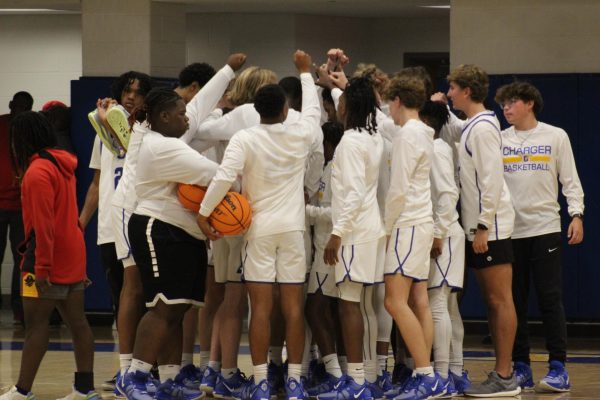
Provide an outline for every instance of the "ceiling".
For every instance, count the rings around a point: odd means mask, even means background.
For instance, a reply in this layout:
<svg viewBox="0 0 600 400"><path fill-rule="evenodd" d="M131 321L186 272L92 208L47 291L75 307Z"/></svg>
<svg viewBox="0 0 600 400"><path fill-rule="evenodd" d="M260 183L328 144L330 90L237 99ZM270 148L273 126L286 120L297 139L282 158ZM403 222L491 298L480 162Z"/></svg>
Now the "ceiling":
<svg viewBox="0 0 600 400"><path fill-rule="evenodd" d="M184 4L187 12L210 13L220 12L259 13L285 13L365 17L439 17L448 16L450 0L152 0L160 2ZM9 9L19 9L18 13L24 14L35 13L55 13L59 10L70 12L80 12L81 8L80 0L0 0L0 14L15 14ZM427 6L444 6L447 8L432 8ZM41 9L35 12L30 9Z"/></svg>

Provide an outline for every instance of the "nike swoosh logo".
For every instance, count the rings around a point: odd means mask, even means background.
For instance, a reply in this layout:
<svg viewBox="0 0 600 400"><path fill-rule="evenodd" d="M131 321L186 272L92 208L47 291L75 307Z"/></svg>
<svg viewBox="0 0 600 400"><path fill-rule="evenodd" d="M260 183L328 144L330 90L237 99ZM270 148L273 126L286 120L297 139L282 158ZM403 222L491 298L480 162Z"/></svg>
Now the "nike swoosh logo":
<svg viewBox="0 0 600 400"><path fill-rule="evenodd" d="M548 249L548 252L551 253L558 249L558 247L556 248Z"/></svg>
<svg viewBox="0 0 600 400"><path fill-rule="evenodd" d="M436 381L435 385L433 386L432 390L434 393L437 389L439 381Z"/></svg>
<svg viewBox="0 0 600 400"><path fill-rule="evenodd" d="M353 395L354 399L358 399L362 394L364 392L365 388L362 388L359 392Z"/></svg>

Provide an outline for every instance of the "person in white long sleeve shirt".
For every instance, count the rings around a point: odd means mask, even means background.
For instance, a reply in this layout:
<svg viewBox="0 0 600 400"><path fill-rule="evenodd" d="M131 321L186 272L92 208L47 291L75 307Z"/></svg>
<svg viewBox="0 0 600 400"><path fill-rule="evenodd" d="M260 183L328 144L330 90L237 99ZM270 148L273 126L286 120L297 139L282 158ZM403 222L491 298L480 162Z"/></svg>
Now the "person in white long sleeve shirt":
<svg viewBox="0 0 600 400"><path fill-rule="evenodd" d="M304 202L303 185L305 164L320 116L320 112L316 89L310 73L312 62L310 56L298 50L293 57L302 82L303 98L301 118L296 124L285 127L282 123L286 118L288 109L283 91L279 85L266 85L258 91L254 100L254 106L260 115L261 124L238 132L231 138L220 167L203 200L198 218L198 225L209 238L216 240L219 236L208 223L207 218L222 199L238 175L243 175L242 192L251 204L253 221L245 235L245 244L243 254L243 274L250 296L252 317L250 325L251 356L254 367L254 381L250 383L250 391L261 398L270 398L270 391L267 376L267 353L270 335L270 318L273 300L273 283L287 283L280 286L282 311L286 321L286 337L288 353L288 379L286 383L287 396L303 399L304 395L300 378L304 339L303 293L306 269L303 238L304 222Z"/></svg>
<svg viewBox="0 0 600 400"><path fill-rule="evenodd" d="M568 213L571 218L567 233L569 246L579 244L583 239L584 194L578 175L568 135L564 130L539 121L538 117L543 107L543 99L537 88L526 82L514 82L498 89L495 100L502 106L505 118L512 126L502 132L502 152L504 164L504 177L511 192L512 202L516 215L512 242L515 258L513 269L513 296L518 319L516 339L513 351L514 369L522 389L532 389L534 385L529 356L530 350L527 325L530 278L534 282L538 303L542 317L547 348L549 352L549 373L538 384L545 390L560 392L570 390L568 374L565 368L567 345L565 313L562 301L561 232L558 198L559 180L568 205Z"/></svg>
<svg viewBox="0 0 600 400"><path fill-rule="evenodd" d="M430 355L433 338L433 323L427 293L427 279L429 274L430 252L433 236L433 223L430 187L430 175L434 130L419 120L419 111L426 99L425 85L422 79L409 75L401 75L393 78L385 94L390 108L390 114L399 131L392 140L392 152L391 179L385 205L384 222L388 242L385 266L385 306L396 322L403 339L415 362L415 373L419 380L418 385L412 389L415 393L423 392L430 396L442 395L445 391L445 385L434 372L430 362Z"/></svg>
<svg viewBox="0 0 600 400"><path fill-rule="evenodd" d="M465 243L464 232L458 221L459 215L456 207L459 197L459 191L454 178L454 167L452 149L440 136L441 129L448 122L449 112L445 103L441 102L427 101L419 112L419 117L436 131L434 143L430 175L434 225L434 237L431 253L428 286L428 294L434 325L433 351L435 372L445 380L450 377L455 388L458 386L462 395L463 388L461 382L468 382L468 377L463 365L463 347L464 329L458 305L457 294L463 288Z"/></svg>
<svg viewBox="0 0 600 400"><path fill-rule="evenodd" d="M455 108L465 113L467 117L462 133L459 150L462 220L463 227L469 242L466 249L467 265L473 268L489 311L488 316L491 333L494 340L496 359L495 367L484 383L473 385L465 391L467 395L506 396L517 396L521 391L511 368L511 355L516 329L516 316L512 296L512 268L513 254L510 238L513 230L514 214L508 189L503 177L502 146L499 123L494 113L486 109L483 103L487 95L489 84L488 76L480 67L473 65L461 65L448 76L449 89L447 94Z"/></svg>

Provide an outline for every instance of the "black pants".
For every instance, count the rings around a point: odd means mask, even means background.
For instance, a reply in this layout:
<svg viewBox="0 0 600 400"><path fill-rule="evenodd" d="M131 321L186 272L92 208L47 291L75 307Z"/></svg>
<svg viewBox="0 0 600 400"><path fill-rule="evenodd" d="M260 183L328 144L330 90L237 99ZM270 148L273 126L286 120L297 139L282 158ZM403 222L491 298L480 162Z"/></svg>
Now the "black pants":
<svg viewBox="0 0 600 400"><path fill-rule="evenodd" d="M529 354L530 350L527 313L530 282L533 281L542 318L546 344L550 361L556 360L564 363L566 359L567 335L565 314L562 296L561 233L552 233L544 235L520 239L513 239L513 247L515 260L513 266L513 294L518 322L516 337L513 352L513 361L520 361L529 364L530 360Z"/></svg>
<svg viewBox="0 0 600 400"><path fill-rule="evenodd" d="M115 321L118 314L120 294L123 286L123 273L124 269L121 261L117 257L115 243L107 243L99 245L100 249L101 261L105 274L111 293L111 299L113 303L114 313Z"/></svg>
<svg viewBox="0 0 600 400"><path fill-rule="evenodd" d="M18 312L22 311L22 306L20 292L20 269L21 257L17 250L18 246L24 239L24 232L22 214L20 210L15 211L11 210L0 210L0 264L3 259L7 241L7 233L9 239L14 263L13 267L11 285L11 307L14 312Z"/></svg>

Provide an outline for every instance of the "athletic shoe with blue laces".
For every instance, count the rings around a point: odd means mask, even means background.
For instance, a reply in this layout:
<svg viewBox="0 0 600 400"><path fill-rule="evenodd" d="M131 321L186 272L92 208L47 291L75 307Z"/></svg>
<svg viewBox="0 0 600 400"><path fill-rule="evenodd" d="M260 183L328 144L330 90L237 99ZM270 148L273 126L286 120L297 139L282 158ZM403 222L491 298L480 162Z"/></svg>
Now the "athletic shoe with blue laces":
<svg viewBox="0 0 600 400"><path fill-rule="evenodd" d="M271 390L270 385L267 379L262 380L256 384L252 376L244 385L239 393L239 398L235 397L236 399L241 400L271 400Z"/></svg>
<svg viewBox="0 0 600 400"><path fill-rule="evenodd" d="M211 368L212 367L207 367L204 372L199 388L201 390L207 393L212 393L216 385L217 377L219 373Z"/></svg>
<svg viewBox="0 0 600 400"><path fill-rule="evenodd" d="M343 374L342 377L338 378L330 374L327 374L326 378L319 383L311 387L306 388L307 394L308 392L309 397L316 397L321 394L327 393L335 390L336 386L340 383L340 381L346 378Z"/></svg>
<svg viewBox="0 0 600 400"><path fill-rule="evenodd" d="M534 389L533 376L531 367L527 363L518 361L514 363L513 369L514 374L520 387L525 391L530 391Z"/></svg>
<svg viewBox="0 0 600 400"><path fill-rule="evenodd" d="M317 400L373 400L373 398L366 382L361 385L355 382L353 378L348 376L343 380L341 381L335 391L319 395Z"/></svg>
<svg viewBox="0 0 600 400"><path fill-rule="evenodd" d="M216 385L213 393L213 397L218 398L240 398L242 389L248 384L248 380L242 372L238 369L234 375L226 379L220 373L217 379Z"/></svg>
<svg viewBox="0 0 600 400"><path fill-rule="evenodd" d="M393 385L393 387L384 393L385 399L392 399L401 394L406 390L408 390L416 386L418 382L417 381L416 377L410 376L408 378L403 380L403 382L399 384Z"/></svg>
<svg viewBox="0 0 600 400"><path fill-rule="evenodd" d="M454 397L458 395L458 393L455 387L452 379L450 375L446 378L440 377L441 382L444 384L445 394L439 397L440 398L450 398Z"/></svg>
<svg viewBox="0 0 600 400"><path fill-rule="evenodd" d="M277 365L273 362L269 362L268 367L268 379L271 390L271 395L276 397L278 393L284 391L285 387L285 380L284 378L285 374L284 365Z"/></svg>
<svg viewBox="0 0 600 400"><path fill-rule="evenodd" d="M383 400L385 397L384 392L380 387L377 382L378 381L372 382L368 382L366 379L365 381L370 392L373 400Z"/></svg>
<svg viewBox="0 0 600 400"><path fill-rule="evenodd" d="M468 372L464 370L460 376L455 374L450 371L449 374L449 379L451 379L454 387L456 391L459 396L464 394L465 390L471 386L471 382L468 376Z"/></svg>
<svg viewBox="0 0 600 400"><path fill-rule="evenodd" d="M439 375L430 376L421 374L416 374L415 376L407 386L404 391L394 398L394 400L421 400L439 397L445 394L445 385L440 379Z"/></svg>
<svg viewBox="0 0 600 400"><path fill-rule="evenodd" d="M199 400L205 397L207 395L203 391L190 389L178 382L171 379L167 379L167 380L159 385L156 392L155 397L156 400Z"/></svg>
<svg viewBox="0 0 600 400"><path fill-rule="evenodd" d="M379 387L383 390L384 393L392 389L393 389L394 385L392 383L392 378L389 372L384 370L383 372L382 370L382 375L379 375L376 382Z"/></svg>
<svg viewBox="0 0 600 400"><path fill-rule="evenodd" d="M188 388L196 390L200 390L200 386L202 381L203 374L199 368L192 364L189 364L180 369L177 379Z"/></svg>
<svg viewBox="0 0 600 400"><path fill-rule="evenodd" d="M128 400L153 400L155 395L148 392L147 385L151 380L150 373L139 371L125 373L122 379L117 381L117 387L120 392L126 396Z"/></svg>
<svg viewBox="0 0 600 400"><path fill-rule="evenodd" d="M569 392L571 387L570 383L569 376L563 363L554 359L553 361L550 361L549 370L548 374L540 381L536 389L540 391L559 392Z"/></svg>
<svg viewBox="0 0 600 400"><path fill-rule="evenodd" d="M295 378L289 377L286 382L285 388L286 392L286 400L303 400L309 397L308 396L305 391L302 381L298 382Z"/></svg>

